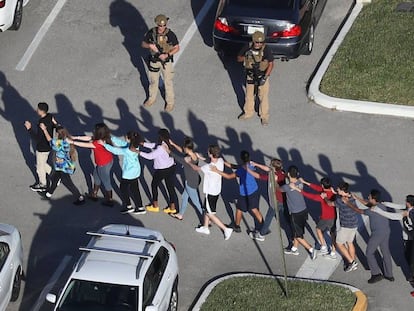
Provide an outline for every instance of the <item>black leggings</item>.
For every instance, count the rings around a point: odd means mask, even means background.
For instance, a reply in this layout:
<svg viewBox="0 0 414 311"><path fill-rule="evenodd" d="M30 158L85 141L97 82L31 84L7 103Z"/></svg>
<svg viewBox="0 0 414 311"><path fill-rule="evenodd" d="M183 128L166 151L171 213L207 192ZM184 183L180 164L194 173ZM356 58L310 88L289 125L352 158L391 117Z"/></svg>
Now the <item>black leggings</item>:
<svg viewBox="0 0 414 311"><path fill-rule="evenodd" d="M165 182L167 189L169 197L169 203L176 203L177 199L177 198L174 187L175 181L175 165L165 169L159 169L155 170L152 181L151 186L152 191L153 201L158 201L158 187L162 181L163 180L165 180Z"/></svg>
<svg viewBox="0 0 414 311"><path fill-rule="evenodd" d="M120 184L120 188L123 204L126 206L130 206L131 202L130 198L131 196L136 205L136 207L141 207L143 206L140 191L139 189L138 178L132 179L126 179L122 178Z"/></svg>
<svg viewBox="0 0 414 311"><path fill-rule="evenodd" d="M71 178L71 175L62 171L54 171L51 177L51 183L49 189L46 191L51 194L56 190L59 180L63 181L62 182L71 193L77 198L78 198L82 195L78 189L74 184Z"/></svg>

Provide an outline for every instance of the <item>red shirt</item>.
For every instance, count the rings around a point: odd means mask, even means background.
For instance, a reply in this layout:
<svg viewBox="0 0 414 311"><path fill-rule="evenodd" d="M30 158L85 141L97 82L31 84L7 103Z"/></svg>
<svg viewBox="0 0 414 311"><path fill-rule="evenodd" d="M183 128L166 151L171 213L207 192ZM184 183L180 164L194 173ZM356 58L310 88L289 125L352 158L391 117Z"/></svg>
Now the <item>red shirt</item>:
<svg viewBox="0 0 414 311"><path fill-rule="evenodd" d="M92 141L92 143L95 147L94 152L94 159L97 166L104 166L108 164L113 160L113 156L112 153L106 150L103 145L102 145L97 141Z"/></svg>
<svg viewBox="0 0 414 311"><path fill-rule="evenodd" d="M318 192L320 192L317 194L311 193L305 192L307 191L302 191L303 196L311 200L315 201L320 202L321 206L321 212L320 219L328 220L335 219L336 215L335 205L329 205L319 194L323 192L325 192L327 196L327 199L330 200L333 198L334 194L330 189L323 189L323 187L319 185L314 184L310 184L309 187L314 190Z"/></svg>

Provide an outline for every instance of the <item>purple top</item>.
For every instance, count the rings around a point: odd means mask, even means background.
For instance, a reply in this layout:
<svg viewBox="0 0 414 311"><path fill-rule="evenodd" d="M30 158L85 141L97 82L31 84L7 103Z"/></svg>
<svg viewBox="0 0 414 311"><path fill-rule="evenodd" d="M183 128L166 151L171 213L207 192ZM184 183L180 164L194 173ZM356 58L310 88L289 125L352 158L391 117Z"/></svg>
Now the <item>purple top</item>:
<svg viewBox="0 0 414 311"><path fill-rule="evenodd" d="M150 160L154 160L154 166L153 164L154 169L165 169L170 167L174 165L175 163L173 158L172 158L167 150L169 150L168 145L163 142L161 145L157 145L153 143L144 142L143 146L150 149L154 149L152 151L148 153L140 151L140 156L143 158Z"/></svg>

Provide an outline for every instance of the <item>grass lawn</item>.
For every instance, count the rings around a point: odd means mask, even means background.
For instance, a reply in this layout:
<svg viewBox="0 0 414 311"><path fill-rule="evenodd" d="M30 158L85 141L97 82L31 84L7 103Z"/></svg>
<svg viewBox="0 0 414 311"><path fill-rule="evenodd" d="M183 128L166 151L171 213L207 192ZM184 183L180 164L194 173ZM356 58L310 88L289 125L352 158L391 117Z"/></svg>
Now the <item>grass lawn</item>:
<svg viewBox="0 0 414 311"><path fill-rule="evenodd" d="M282 290L283 279L276 280L268 277L245 276L243 277L236 277L227 279L217 285L212 291L200 309L202 311L232 311L236 310L241 311L268 311L272 310L299 311L315 310L322 311L333 311L352 310L356 300L354 294L347 288L326 283L321 283L301 281L288 281L289 294L289 298L285 297Z"/></svg>
<svg viewBox="0 0 414 311"><path fill-rule="evenodd" d="M342 43L328 69L321 83L320 90L327 95L335 97L414 106L414 12L395 12L397 4L408 0L372 0L371 4L365 5Z"/></svg>

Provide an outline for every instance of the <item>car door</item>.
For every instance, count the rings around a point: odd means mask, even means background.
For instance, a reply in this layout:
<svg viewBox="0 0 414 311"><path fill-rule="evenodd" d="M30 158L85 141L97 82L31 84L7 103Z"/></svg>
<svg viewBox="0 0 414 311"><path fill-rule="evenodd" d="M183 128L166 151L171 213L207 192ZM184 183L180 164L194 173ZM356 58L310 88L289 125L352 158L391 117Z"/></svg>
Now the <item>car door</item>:
<svg viewBox="0 0 414 311"><path fill-rule="evenodd" d="M168 263L169 255L168 250L164 247L160 247L151 264L146 273L143 284L143 311L148 306L152 305L157 306L159 311L164 311L168 309L169 300L171 291L168 289L172 287L165 276L165 271Z"/></svg>
<svg viewBox="0 0 414 311"><path fill-rule="evenodd" d="M10 266L11 262L10 253L10 249L9 245L5 242L0 242L0 310L4 310L7 305L9 300L8 294L9 295L12 282L13 275L13 271Z"/></svg>

